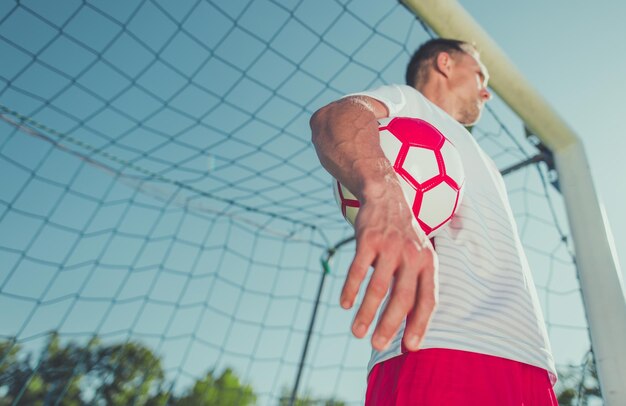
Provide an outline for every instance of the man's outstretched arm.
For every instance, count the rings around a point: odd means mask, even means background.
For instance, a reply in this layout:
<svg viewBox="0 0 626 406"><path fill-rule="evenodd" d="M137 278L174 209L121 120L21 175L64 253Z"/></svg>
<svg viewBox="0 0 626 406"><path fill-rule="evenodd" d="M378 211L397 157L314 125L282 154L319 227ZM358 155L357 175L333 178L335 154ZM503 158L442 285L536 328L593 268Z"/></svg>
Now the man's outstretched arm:
<svg viewBox="0 0 626 406"><path fill-rule="evenodd" d="M436 255L424 232L418 227L405 200L394 170L380 147L377 119L388 116L387 107L379 101L365 96L353 96L332 103L318 110L311 118L312 140L321 163L328 172L350 190L358 199L361 205L355 221L356 253L347 275L340 300L341 306L346 309L351 308L369 268L373 266L374 270L361 305L356 315L352 328L353 334L360 338L364 337L389 288L392 287L391 298L379 321L372 338L372 346L379 351L386 348L404 319L408 315L403 341L408 350L416 350L425 332L437 302L438 292Z"/></svg>

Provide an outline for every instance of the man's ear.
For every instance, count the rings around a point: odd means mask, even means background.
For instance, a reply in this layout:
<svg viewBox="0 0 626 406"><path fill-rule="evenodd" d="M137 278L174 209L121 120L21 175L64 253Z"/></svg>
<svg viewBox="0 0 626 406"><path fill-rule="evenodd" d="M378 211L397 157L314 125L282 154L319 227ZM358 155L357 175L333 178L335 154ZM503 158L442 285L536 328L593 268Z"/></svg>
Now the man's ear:
<svg viewBox="0 0 626 406"><path fill-rule="evenodd" d="M452 59L450 54L442 51L436 56L435 61L435 70L443 75L447 78L451 69Z"/></svg>

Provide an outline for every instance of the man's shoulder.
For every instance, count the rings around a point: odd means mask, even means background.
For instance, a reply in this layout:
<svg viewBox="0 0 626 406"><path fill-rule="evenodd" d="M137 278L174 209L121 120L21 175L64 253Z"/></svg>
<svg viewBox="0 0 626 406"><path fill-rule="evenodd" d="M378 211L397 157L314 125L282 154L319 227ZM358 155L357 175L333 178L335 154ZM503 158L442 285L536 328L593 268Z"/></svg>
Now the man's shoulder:
<svg viewBox="0 0 626 406"><path fill-rule="evenodd" d="M407 85L395 84L384 85L358 93L360 95L372 97L386 104L390 112L390 116L398 115L415 116L421 116L423 112L429 110L432 103L416 89Z"/></svg>
<svg viewBox="0 0 626 406"><path fill-rule="evenodd" d="M393 84L388 87L395 89L396 92L402 94L403 99L410 103L415 104L426 106L430 108L434 107L438 108L434 103L425 96L417 89L408 85L402 84Z"/></svg>
<svg viewBox="0 0 626 406"><path fill-rule="evenodd" d="M421 101L430 102L423 94L413 87L403 84L387 84L366 91L363 93L383 93L392 96L401 97L402 99L417 98Z"/></svg>

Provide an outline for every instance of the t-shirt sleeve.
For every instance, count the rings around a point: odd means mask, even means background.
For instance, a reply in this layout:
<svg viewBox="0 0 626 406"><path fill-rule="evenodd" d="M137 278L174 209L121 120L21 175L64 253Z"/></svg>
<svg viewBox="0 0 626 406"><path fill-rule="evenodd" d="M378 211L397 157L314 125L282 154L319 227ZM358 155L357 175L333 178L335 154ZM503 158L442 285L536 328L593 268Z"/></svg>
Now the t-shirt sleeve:
<svg viewBox="0 0 626 406"><path fill-rule="evenodd" d="M357 96L367 96L376 99L385 105L389 112L389 117L400 116L415 116L420 113L416 111L417 103L410 103L409 99L418 97L419 93L414 89L404 85L387 85L374 89L347 95L344 97Z"/></svg>

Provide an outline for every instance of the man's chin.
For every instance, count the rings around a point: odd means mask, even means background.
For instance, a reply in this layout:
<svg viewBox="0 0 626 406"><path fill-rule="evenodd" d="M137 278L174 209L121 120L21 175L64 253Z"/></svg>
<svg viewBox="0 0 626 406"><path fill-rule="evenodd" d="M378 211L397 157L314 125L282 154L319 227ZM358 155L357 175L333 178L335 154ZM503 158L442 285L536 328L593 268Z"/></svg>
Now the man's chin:
<svg viewBox="0 0 626 406"><path fill-rule="evenodd" d="M480 103L482 104L477 105L475 109L471 111L467 112L466 118L465 122L461 122L464 126L469 127L474 126L480 119L484 105L484 104Z"/></svg>
<svg viewBox="0 0 626 406"><path fill-rule="evenodd" d="M469 115L465 117L462 118L459 122L466 127L470 127L475 125L479 120L481 115L481 114L480 110L477 114Z"/></svg>

